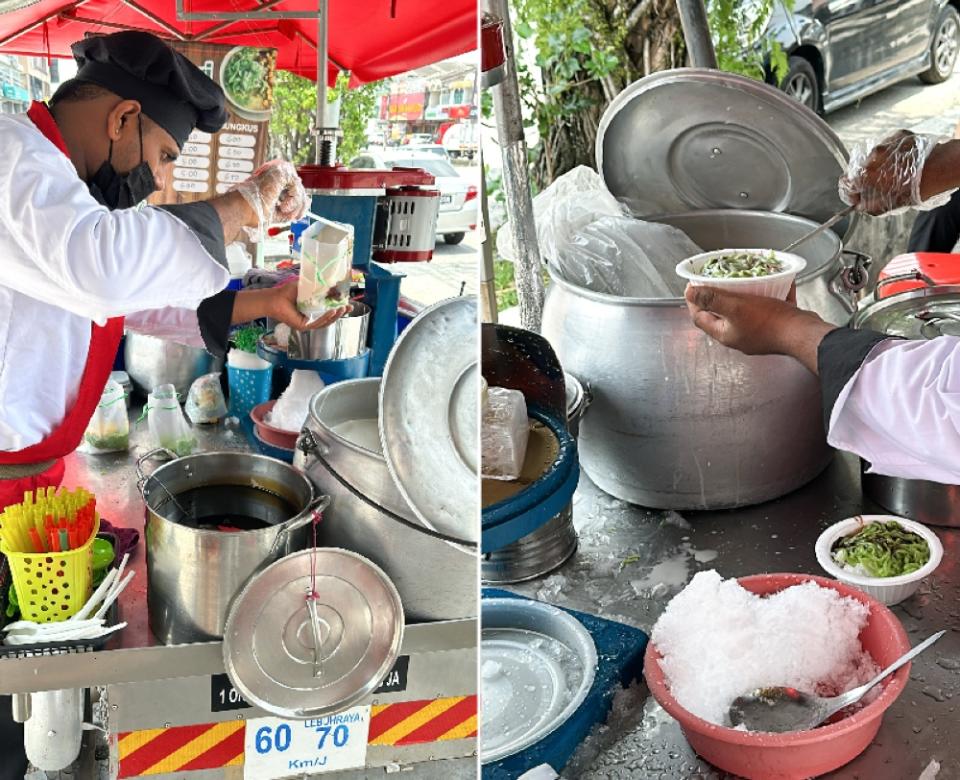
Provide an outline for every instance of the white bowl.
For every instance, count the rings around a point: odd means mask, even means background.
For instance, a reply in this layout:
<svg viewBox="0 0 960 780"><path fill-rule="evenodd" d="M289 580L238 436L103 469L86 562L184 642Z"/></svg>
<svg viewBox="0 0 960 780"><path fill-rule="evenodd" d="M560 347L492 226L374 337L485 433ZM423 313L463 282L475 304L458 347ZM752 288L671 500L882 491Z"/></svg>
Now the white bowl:
<svg viewBox="0 0 960 780"><path fill-rule="evenodd" d="M702 253L681 261L676 267L676 273L681 277L687 279L691 286L711 286L738 292L785 300L796 277L806 267L806 260L798 255L765 249L749 248L751 249L725 249ZM700 270L706 262L712 259L735 253L771 254L785 266L782 271L762 277L738 278L725 279L700 275Z"/></svg>
<svg viewBox="0 0 960 780"><path fill-rule="evenodd" d="M917 591L923 579L930 575L942 561L943 547L936 534L920 523L892 515L863 515L846 519L827 528L818 538L815 547L818 563L832 577L859 589L888 606L892 606L905 600ZM867 524L894 520L905 529L921 536L927 543L930 553L929 561L915 572L893 577L871 577L848 571L833 560L831 551L834 544L839 538L853 534Z"/></svg>

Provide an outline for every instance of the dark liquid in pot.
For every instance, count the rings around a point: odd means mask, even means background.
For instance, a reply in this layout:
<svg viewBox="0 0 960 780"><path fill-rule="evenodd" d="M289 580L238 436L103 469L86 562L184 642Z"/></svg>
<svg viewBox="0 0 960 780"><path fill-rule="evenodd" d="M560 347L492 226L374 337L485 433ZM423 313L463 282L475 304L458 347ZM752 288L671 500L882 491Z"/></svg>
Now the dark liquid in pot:
<svg viewBox="0 0 960 780"><path fill-rule="evenodd" d="M263 529L286 521L299 514L299 510L282 497L266 490L242 485L210 485L196 488L176 494L176 500L187 512L186 516L169 500L160 504L158 511L169 520L185 527L207 530L244 531Z"/></svg>

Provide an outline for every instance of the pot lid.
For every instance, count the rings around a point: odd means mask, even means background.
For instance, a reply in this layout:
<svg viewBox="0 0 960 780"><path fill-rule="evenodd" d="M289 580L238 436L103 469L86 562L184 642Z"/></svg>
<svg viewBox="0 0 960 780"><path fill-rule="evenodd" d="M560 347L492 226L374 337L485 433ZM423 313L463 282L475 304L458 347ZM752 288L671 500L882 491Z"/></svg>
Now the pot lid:
<svg viewBox="0 0 960 780"><path fill-rule="evenodd" d="M384 457L397 487L421 523L431 529L466 542L477 543L476 509L479 500L478 479L478 441L477 421L480 386L480 373L476 355L477 309L475 296L464 296L443 301L427 309L411 322L396 343L385 367L379 402L379 425Z"/></svg>
<svg viewBox="0 0 960 780"><path fill-rule="evenodd" d="M611 103L601 119L596 145L597 166L609 191L639 217L726 208L781 212L802 216L821 223L846 207L838 195L838 181L846 167L847 153L840 139L820 117L776 88L745 77L704 69L677 69L654 74L632 84ZM852 220L840 222L834 231L843 236L853 227Z"/></svg>
<svg viewBox="0 0 960 780"><path fill-rule="evenodd" d="M859 329L868 329L899 337L916 340L932 339L942 335L960 336L960 286L940 286L911 290L883 298L869 305L854 316L852 326Z"/></svg>
<svg viewBox="0 0 960 780"><path fill-rule="evenodd" d="M230 680L249 702L281 718L319 717L347 709L374 691L397 659L403 635L404 615L399 594L390 579L376 566L358 554L340 549L326 548L299 552L281 559L250 579L231 605L224 632L223 659ZM315 626L321 652L316 655ZM310 604L307 597L312 590L317 596Z"/></svg>
<svg viewBox="0 0 960 780"><path fill-rule="evenodd" d="M537 743L565 723L586 698L593 685L597 660L596 647L587 629L570 614L554 606L521 598L484 598L482 602L481 675L482 718L481 727L481 762L487 764L517 753Z"/></svg>

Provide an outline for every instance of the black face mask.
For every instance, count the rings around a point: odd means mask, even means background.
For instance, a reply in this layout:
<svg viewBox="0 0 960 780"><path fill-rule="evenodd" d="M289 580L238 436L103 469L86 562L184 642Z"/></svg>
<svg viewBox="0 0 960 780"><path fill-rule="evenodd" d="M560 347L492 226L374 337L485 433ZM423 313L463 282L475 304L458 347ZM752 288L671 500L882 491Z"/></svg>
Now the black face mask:
<svg viewBox="0 0 960 780"><path fill-rule="evenodd" d="M108 159L97 171L88 184L88 188L94 199L111 210L134 207L156 191L156 184L151 168L143 159L142 124L138 115L138 127L140 139L140 150L141 162L125 175L120 175L112 165L112 139L108 153Z"/></svg>

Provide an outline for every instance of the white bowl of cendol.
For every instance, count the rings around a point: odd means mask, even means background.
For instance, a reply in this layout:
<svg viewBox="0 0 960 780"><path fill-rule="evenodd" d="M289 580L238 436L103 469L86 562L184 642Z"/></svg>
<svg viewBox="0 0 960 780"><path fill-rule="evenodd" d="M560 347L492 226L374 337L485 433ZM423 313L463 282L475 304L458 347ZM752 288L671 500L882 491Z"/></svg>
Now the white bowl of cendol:
<svg viewBox="0 0 960 780"><path fill-rule="evenodd" d="M862 515L844 520L831 526L820 535L815 545L816 557L821 567L832 577L858 588L888 606L900 603L915 593L923 580L937 568L943 556L943 547L935 533L920 523L890 515Z"/></svg>
<svg viewBox="0 0 960 780"><path fill-rule="evenodd" d="M766 249L724 249L699 254L680 262L676 268L676 273L694 286L713 286L733 291L785 300L796 277L806 266L806 260L798 255Z"/></svg>

